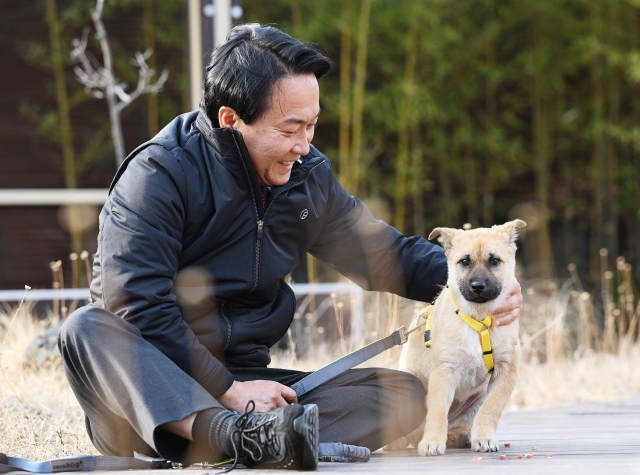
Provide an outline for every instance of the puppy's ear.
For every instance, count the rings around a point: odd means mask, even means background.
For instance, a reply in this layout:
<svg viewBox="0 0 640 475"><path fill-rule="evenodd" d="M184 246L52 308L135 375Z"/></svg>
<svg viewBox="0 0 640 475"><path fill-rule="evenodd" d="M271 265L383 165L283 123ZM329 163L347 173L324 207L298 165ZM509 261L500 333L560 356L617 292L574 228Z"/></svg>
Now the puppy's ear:
<svg viewBox="0 0 640 475"><path fill-rule="evenodd" d="M516 247L515 243L518 238L518 229L526 226L525 222L519 219L517 219L498 226L493 226L497 231L505 233L506 235L509 246L515 251Z"/></svg>
<svg viewBox="0 0 640 475"><path fill-rule="evenodd" d="M460 231L452 228L435 228L429 235L428 239L431 240L438 236L442 236L438 240L442 245L444 249L446 255L452 248L452 243L454 235Z"/></svg>

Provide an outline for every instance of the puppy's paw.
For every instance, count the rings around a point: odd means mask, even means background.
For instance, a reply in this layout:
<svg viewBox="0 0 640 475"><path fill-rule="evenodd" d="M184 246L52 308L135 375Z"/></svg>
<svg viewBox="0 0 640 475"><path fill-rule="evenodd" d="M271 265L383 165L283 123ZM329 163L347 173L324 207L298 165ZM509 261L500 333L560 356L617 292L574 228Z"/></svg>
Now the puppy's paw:
<svg viewBox="0 0 640 475"><path fill-rule="evenodd" d="M446 447L446 443L431 442L425 441L427 440L422 440L418 445L418 452L420 456L429 456L444 455Z"/></svg>
<svg viewBox="0 0 640 475"><path fill-rule="evenodd" d="M471 447L473 451L482 452L496 452L499 450L499 446L498 442L495 438L489 437L480 437L476 438L473 438L471 442Z"/></svg>
<svg viewBox="0 0 640 475"><path fill-rule="evenodd" d="M407 442L405 437L402 437L384 446L384 450L387 451L392 451L403 450L407 448Z"/></svg>

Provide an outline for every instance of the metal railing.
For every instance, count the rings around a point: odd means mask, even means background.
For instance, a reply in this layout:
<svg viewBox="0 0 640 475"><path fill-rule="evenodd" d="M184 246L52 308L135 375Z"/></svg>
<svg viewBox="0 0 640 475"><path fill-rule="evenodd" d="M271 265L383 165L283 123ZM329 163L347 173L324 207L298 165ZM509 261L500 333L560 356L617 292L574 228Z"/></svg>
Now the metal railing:
<svg viewBox="0 0 640 475"><path fill-rule="evenodd" d="M290 284L297 298L301 298L308 295L329 295L334 293L340 295L350 295L351 335L352 341L362 341L364 334L364 290L352 282L337 282L333 283ZM26 295L26 301L48 301L63 300L70 301L75 300L88 301L90 297L90 292L88 288L70 289L33 289L28 291ZM25 290L0 290L0 302L20 302L25 294Z"/></svg>
<svg viewBox="0 0 640 475"><path fill-rule="evenodd" d="M75 204L104 205L108 195L108 189L0 189L0 206L61 206Z"/></svg>

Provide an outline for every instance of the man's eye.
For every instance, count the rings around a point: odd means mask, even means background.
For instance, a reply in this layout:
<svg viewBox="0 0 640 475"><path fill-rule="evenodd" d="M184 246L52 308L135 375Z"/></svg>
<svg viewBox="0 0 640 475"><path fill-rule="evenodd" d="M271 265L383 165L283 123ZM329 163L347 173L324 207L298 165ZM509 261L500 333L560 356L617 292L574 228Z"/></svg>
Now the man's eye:
<svg viewBox="0 0 640 475"><path fill-rule="evenodd" d="M496 266L502 261L498 258L494 258L496 257L492 258L491 257L490 262L489 260L491 266Z"/></svg>
<svg viewBox="0 0 640 475"><path fill-rule="evenodd" d="M464 258L458 262L464 267L468 267L470 265L470 261L468 258Z"/></svg>

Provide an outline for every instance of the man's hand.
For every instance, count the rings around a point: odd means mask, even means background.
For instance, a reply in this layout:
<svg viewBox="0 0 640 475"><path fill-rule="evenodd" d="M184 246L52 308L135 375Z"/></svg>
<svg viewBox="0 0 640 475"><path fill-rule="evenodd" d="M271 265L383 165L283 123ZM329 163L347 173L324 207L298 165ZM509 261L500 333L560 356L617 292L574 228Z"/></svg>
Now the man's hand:
<svg viewBox="0 0 640 475"><path fill-rule="evenodd" d="M523 300L521 292L521 286L516 280L514 285L510 291L508 297L504 303L493 313L493 317L496 319L495 326L505 325L513 322L519 318Z"/></svg>
<svg viewBox="0 0 640 475"><path fill-rule="evenodd" d="M222 395L216 399L227 409L243 414L249 400L253 400L255 404L255 411L260 412L268 412L279 407L286 406L289 404L297 402L297 396L294 390L277 382L262 380L257 380L253 381L241 382L234 381L231 387Z"/></svg>

